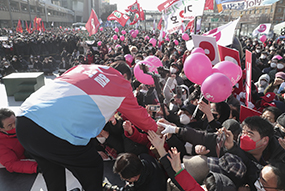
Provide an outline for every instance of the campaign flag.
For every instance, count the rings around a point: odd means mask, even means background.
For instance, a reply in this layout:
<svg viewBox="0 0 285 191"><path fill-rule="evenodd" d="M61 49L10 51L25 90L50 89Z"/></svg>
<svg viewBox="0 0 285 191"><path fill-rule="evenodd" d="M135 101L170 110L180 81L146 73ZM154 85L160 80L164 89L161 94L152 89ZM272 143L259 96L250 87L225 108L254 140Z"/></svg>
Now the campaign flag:
<svg viewBox="0 0 285 191"><path fill-rule="evenodd" d="M115 20L121 24L122 26L126 26L125 25L129 18L128 16L124 14L119 11L116 10L114 11L108 16L107 20Z"/></svg>
<svg viewBox="0 0 285 191"><path fill-rule="evenodd" d="M27 21L25 21L26 31L30 33L29 31L29 27L28 26Z"/></svg>
<svg viewBox="0 0 285 191"><path fill-rule="evenodd" d="M29 34L32 33L31 28L31 22L30 22L28 30Z"/></svg>
<svg viewBox="0 0 285 191"><path fill-rule="evenodd" d="M159 7L157 7L160 12L164 10L170 6L174 3L180 0L166 0L166 1L159 5L157 6Z"/></svg>
<svg viewBox="0 0 285 191"><path fill-rule="evenodd" d="M252 53L250 51L246 50L246 57L245 61L246 73L246 81L245 85L246 93L246 98L245 103L247 107L249 107L249 103L251 100L251 86L252 70Z"/></svg>
<svg viewBox="0 0 285 191"><path fill-rule="evenodd" d="M140 12L139 13L140 17L139 18L141 19L138 19L142 21L146 19L145 18L144 12L141 6L140 8Z"/></svg>
<svg viewBox="0 0 285 191"><path fill-rule="evenodd" d="M186 20L192 20L197 16L202 16L204 10L205 0L200 0L198 1L194 0L182 1L184 0L179 0L174 3L167 8L163 11L163 18L165 22L165 27L166 31L170 34L180 29L183 21Z"/></svg>
<svg viewBox="0 0 285 191"><path fill-rule="evenodd" d="M18 20L18 22L16 30L18 32L23 33L22 25L20 20Z"/></svg>
<svg viewBox="0 0 285 191"><path fill-rule="evenodd" d="M204 10L213 10L214 8L214 0L206 0L205 3Z"/></svg>
<svg viewBox="0 0 285 191"><path fill-rule="evenodd" d="M242 105L241 104L240 111L240 123L244 121L247 117L257 116L261 116L263 114L260 112L255 110Z"/></svg>
<svg viewBox="0 0 285 191"><path fill-rule="evenodd" d="M125 11L128 12L132 12L139 13L140 11L140 6L138 2L137 1L137 0L136 1L136 2L129 6L128 7Z"/></svg>
<svg viewBox="0 0 285 191"><path fill-rule="evenodd" d="M160 30L161 30L162 26L162 17L161 17L157 25L157 29Z"/></svg>
<svg viewBox="0 0 285 191"><path fill-rule="evenodd" d="M219 54L221 62L222 61L230 61L236 64L241 67L241 65L239 51L226 47L218 45ZM238 86L236 91L239 93L239 92L243 91L243 78L241 78L238 82Z"/></svg>
<svg viewBox="0 0 285 191"><path fill-rule="evenodd" d="M40 27L42 27L41 31L44 32L45 32L45 29L43 21L42 22L42 26Z"/></svg>
<svg viewBox="0 0 285 191"><path fill-rule="evenodd" d="M255 36L259 34L259 33L264 34L268 34L271 26L271 23L263 23L265 24L260 24L257 28L256 27L252 33L253 36Z"/></svg>
<svg viewBox="0 0 285 191"><path fill-rule="evenodd" d="M36 24L37 28L36 28L39 32L41 29L41 20L43 19L39 18L36 18Z"/></svg>
<svg viewBox="0 0 285 191"><path fill-rule="evenodd" d="M214 37L205 36L197 35L192 35L191 34L194 46L195 47L202 47L200 48L204 49L205 53L212 63L212 65L214 65L218 63L220 61L218 51L217 45L216 41Z"/></svg>
<svg viewBox="0 0 285 191"><path fill-rule="evenodd" d="M135 13L133 21L128 25L132 25L136 24L139 20L139 14L137 13Z"/></svg>
<svg viewBox="0 0 285 191"><path fill-rule="evenodd" d="M203 36L211 36L216 38L217 44L223 46L227 46L231 44L232 44L233 39L234 35L234 33L236 26L240 19L240 16L239 18L226 24L214 29L207 32L208 33L203 34Z"/></svg>
<svg viewBox="0 0 285 191"><path fill-rule="evenodd" d="M100 25L100 23L96 14L93 8L91 11L91 12L90 16L86 24L85 25L86 30L89 32L89 36L90 36L97 33L98 29Z"/></svg>
<svg viewBox="0 0 285 191"><path fill-rule="evenodd" d="M33 21L33 27L32 32L36 30L37 28L37 24L36 20L37 22L37 18L36 15Z"/></svg>

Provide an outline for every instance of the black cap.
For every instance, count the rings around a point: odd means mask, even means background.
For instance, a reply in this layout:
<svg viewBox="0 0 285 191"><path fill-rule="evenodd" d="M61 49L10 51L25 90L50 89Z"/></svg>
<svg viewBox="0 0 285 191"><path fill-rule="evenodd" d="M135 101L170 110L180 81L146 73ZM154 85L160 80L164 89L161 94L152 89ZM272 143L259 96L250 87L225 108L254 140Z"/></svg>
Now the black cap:
<svg viewBox="0 0 285 191"><path fill-rule="evenodd" d="M181 107L181 110L185 110L186 111L190 114L192 115L194 112L196 108L196 106L192 104L187 104L189 105L185 105Z"/></svg>

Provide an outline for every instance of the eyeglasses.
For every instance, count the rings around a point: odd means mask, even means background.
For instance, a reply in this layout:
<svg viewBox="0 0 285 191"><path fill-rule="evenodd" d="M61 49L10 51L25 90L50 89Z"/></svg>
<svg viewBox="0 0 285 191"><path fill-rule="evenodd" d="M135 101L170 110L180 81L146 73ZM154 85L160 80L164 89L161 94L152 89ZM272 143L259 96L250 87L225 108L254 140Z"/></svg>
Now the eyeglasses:
<svg viewBox="0 0 285 191"><path fill-rule="evenodd" d="M260 180L260 176L257 180L257 184L258 182L257 186L255 183L255 185L258 191L267 191L264 189L277 189L279 188L271 187L264 187L261 182Z"/></svg>

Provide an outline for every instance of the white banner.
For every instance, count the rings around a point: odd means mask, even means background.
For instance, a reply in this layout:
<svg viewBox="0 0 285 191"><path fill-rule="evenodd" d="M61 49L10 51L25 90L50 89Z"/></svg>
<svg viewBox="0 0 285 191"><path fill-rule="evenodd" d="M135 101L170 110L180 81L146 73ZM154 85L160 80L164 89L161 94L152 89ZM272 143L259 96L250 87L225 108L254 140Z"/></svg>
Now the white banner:
<svg viewBox="0 0 285 191"><path fill-rule="evenodd" d="M173 4L163 11L163 18L165 22L165 27L166 31L170 34L180 29L183 20L191 20L195 18L197 16L202 16L204 10L205 0L179 0Z"/></svg>
<svg viewBox="0 0 285 191"><path fill-rule="evenodd" d="M241 1L236 1L224 3L222 3L222 6L223 10L229 9L232 10L244 10L258 6L269 5L278 1L279 0L239 0Z"/></svg>
<svg viewBox="0 0 285 191"><path fill-rule="evenodd" d="M268 34L271 26L271 23L263 23L265 24L261 24L255 29L254 30L252 33L253 36L255 36L260 33L263 34Z"/></svg>

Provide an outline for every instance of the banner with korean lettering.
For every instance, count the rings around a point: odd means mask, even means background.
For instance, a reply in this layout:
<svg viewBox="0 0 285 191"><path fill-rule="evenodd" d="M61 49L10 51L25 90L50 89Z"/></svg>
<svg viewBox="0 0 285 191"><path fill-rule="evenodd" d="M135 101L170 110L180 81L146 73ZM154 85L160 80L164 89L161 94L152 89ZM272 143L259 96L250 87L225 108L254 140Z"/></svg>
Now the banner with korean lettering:
<svg viewBox="0 0 285 191"><path fill-rule="evenodd" d="M246 98L245 103L248 108L249 106L249 102L251 102L251 86L252 70L252 53L250 51L246 50L246 57L245 61L246 71L246 82L245 86L246 92Z"/></svg>
<svg viewBox="0 0 285 191"><path fill-rule="evenodd" d="M222 10L230 9L231 10L244 10L258 6L270 5L278 1L279 0L237 0L239 1L223 2L222 3Z"/></svg>
<svg viewBox="0 0 285 191"><path fill-rule="evenodd" d="M192 35L191 34L194 45L194 47L199 47L203 49L204 49L205 53L208 57L212 63L212 65L214 65L218 63L220 61L218 52L217 43L215 37L211 37L198 35Z"/></svg>
<svg viewBox="0 0 285 191"><path fill-rule="evenodd" d="M197 16L202 16L204 10L205 0L179 0L174 3L168 7L164 10L163 11L163 18L165 22L165 27L166 31L170 34L180 29L183 21L186 20L192 20Z"/></svg>

